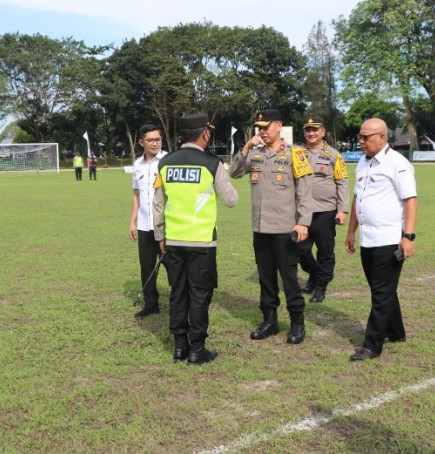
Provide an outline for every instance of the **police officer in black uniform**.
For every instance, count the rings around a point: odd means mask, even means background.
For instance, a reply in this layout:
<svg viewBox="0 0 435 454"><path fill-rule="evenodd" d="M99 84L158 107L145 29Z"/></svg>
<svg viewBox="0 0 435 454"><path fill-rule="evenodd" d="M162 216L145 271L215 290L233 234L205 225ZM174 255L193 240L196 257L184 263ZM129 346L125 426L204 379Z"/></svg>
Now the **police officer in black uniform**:
<svg viewBox="0 0 435 454"><path fill-rule="evenodd" d="M153 203L154 225L154 236L159 241L162 252L166 252L166 266L171 287L170 304L170 331L175 337L174 363L188 359L188 365L199 365L214 360L218 354L205 348L205 341L209 324L208 311L212 299L213 291L217 286L216 250L217 242L216 229L217 207L217 195L221 198L228 207L234 207L237 201L237 193L230 182L223 164L218 157L204 152L209 142L213 126L208 123L208 115L199 113L185 116L180 121L181 133L184 143L180 149L163 157L159 163Z"/></svg>

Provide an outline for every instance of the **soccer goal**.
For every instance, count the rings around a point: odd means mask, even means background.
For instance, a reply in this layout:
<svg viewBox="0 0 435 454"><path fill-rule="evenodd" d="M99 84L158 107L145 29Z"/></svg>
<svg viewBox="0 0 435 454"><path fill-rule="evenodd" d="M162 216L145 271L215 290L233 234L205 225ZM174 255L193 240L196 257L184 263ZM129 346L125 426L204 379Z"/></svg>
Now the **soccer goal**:
<svg viewBox="0 0 435 454"><path fill-rule="evenodd" d="M0 171L25 171L56 170L59 174L59 151L57 143L37 143L33 144L0 144Z"/></svg>

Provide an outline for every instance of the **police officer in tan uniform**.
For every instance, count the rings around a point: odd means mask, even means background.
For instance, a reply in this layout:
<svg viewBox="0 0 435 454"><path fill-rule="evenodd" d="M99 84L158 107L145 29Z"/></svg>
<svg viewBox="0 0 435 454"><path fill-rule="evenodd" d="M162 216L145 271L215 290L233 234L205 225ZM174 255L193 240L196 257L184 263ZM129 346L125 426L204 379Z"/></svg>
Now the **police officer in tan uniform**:
<svg viewBox="0 0 435 454"><path fill-rule="evenodd" d="M315 303L321 303L325 298L325 294L328 283L332 280L335 266L335 247L336 225L344 225L347 217L349 201L348 176L344 160L341 154L325 142L324 137L326 133L322 117L313 116L308 118L304 125L304 133L307 149L307 156L314 173L312 178L313 218L310 226L308 239L299 244L300 260L301 268L310 275L302 291L312 295L309 301ZM315 243L317 250L316 259L311 250Z"/></svg>
<svg viewBox="0 0 435 454"><path fill-rule="evenodd" d="M281 139L282 120L279 110L270 109L258 112L255 124L259 129L258 134L251 138L237 154L230 170L230 176L237 179L249 174L251 186L253 239L260 286L260 308L263 313L263 322L251 334L251 339L260 340L278 333L277 309L280 304L278 280L278 271L282 279L286 300L291 322L287 342L293 344L300 344L305 338L304 319L304 299L297 278L298 248L297 243L306 239L312 215L311 202L311 187L310 182L312 170L302 148L293 148Z"/></svg>

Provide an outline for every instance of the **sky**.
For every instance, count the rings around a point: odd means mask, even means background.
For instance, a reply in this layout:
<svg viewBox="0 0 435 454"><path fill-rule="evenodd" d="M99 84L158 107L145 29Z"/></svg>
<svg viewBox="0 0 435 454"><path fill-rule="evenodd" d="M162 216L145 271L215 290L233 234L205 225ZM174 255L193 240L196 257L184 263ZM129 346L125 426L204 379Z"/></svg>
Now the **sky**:
<svg viewBox="0 0 435 454"><path fill-rule="evenodd" d="M54 39L69 38L82 41L89 46L114 44L117 48L125 41L133 38L139 39L160 27L197 22L209 21L220 26L236 26L257 28L263 25L271 27L287 36L291 45L302 51L312 28L320 19L328 29L328 36L332 38L331 21L341 15L348 16L358 3L358 0L310 0L306 1L278 0L268 2L263 0L32 0L0 0L0 35L7 33L34 34L39 33Z"/></svg>

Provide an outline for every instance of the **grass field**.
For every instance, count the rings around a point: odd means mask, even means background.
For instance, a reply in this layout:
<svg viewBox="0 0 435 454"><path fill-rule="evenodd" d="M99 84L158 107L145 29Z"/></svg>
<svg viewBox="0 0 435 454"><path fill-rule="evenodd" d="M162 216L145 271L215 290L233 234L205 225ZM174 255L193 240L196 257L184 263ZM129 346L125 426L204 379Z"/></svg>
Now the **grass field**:
<svg viewBox="0 0 435 454"><path fill-rule="evenodd" d="M248 180L233 181L241 198L236 209L219 208L218 286L211 307L208 346L221 352L215 363L196 368L172 364L173 340L168 331L168 287L164 271L158 277L163 312L137 323L133 316L138 309L132 305L140 289L137 246L127 238L131 199L131 176L118 170L100 169L97 181L75 181L73 172L0 175L1 223L0 332L0 453L224 453L435 453L434 381L435 195L435 166L417 165L416 172L419 195L419 211L415 257L405 263L399 290L408 339L406 343L386 345L382 357L365 363L349 363L349 355L361 344L369 309L369 291L363 275L358 254L346 255L343 244L347 227L338 229L336 274L323 304L306 303L306 341L297 347L285 344L289 322L284 307L279 308L280 334L263 341L249 341L249 332L262 320L258 307L259 290L253 254Z"/></svg>

